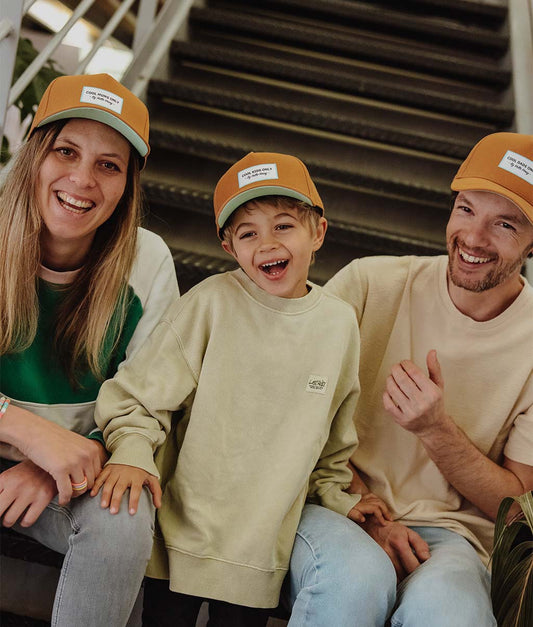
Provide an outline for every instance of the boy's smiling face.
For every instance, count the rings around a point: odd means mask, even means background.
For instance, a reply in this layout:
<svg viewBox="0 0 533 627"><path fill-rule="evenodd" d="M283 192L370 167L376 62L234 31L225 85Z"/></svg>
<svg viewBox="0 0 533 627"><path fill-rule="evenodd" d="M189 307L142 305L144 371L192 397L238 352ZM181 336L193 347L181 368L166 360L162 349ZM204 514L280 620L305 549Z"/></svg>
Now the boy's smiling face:
<svg viewBox="0 0 533 627"><path fill-rule="evenodd" d="M224 250L233 256L247 275L261 288L270 294L286 298L298 298L307 295L306 283L313 253L320 248L323 242L327 224L325 219L320 217L316 229L307 221L302 220L296 208L280 208L267 201L256 200L251 207L241 207L236 210L232 218L232 226L231 243L225 240L222 243Z"/></svg>

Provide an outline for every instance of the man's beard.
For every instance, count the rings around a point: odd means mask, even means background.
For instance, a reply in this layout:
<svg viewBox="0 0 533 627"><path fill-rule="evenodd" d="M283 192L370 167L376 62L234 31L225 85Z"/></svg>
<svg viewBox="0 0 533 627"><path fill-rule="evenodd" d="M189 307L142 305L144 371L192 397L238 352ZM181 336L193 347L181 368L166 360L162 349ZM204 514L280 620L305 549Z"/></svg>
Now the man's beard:
<svg viewBox="0 0 533 627"><path fill-rule="evenodd" d="M487 272L485 276L479 279L472 279L462 276L455 266L456 255L460 257L457 239L454 239L448 246L448 254L449 258L448 265L449 276L453 284L458 287L474 292L479 293L496 287L504 282L519 269L521 268L525 261L531 248L531 244L526 247L519 258L504 265L497 265ZM488 256L490 255L476 255L480 257Z"/></svg>

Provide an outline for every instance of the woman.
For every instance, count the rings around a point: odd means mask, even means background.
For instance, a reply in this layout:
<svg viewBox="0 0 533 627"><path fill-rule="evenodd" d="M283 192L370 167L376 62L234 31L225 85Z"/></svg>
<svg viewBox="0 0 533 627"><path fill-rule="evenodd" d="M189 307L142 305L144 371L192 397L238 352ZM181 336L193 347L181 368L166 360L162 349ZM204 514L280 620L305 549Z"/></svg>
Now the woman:
<svg viewBox="0 0 533 627"><path fill-rule="evenodd" d="M148 154L148 111L142 102L108 74L60 77L50 84L37 110L26 144L20 150L0 192L0 439L3 471L0 475L0 514L3 524L31 536L65 556L54 604L52 624L67 627L79 625L125 626L137 595L151 550L153 510L149 494L141 494L137 515L129 515L125 508L111 516L89 492L108 455L93 419L94 404L101 384L134 354L178 292L171 254L161 238L138 227L141 209L139 175ZM159 500L156 477L148 486Z"/></svg>

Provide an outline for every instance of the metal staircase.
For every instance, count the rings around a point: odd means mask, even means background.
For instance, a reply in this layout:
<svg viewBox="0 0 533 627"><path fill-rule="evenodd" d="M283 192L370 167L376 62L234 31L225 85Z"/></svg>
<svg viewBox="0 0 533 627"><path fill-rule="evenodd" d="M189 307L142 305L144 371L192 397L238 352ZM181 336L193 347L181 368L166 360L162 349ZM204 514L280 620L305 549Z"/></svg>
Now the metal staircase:
<svg viewBox="0 0 533 627"><path fill-rule="evenodd" d="M187 31L172 42L167 65L148 82L152 152L143 181L150 207L149 226L163 235L176 254L176 264L183 290L210 273L226 269L232 263L221 249L213 226L211 198L217 179L231 163L251 150L285 152L298 155L308 166L325 203L329 226L326 242L312 270L312 279L322 283L353 257L375 254L433 254L443 251L451 178L473 144L486 133L513 128L514 114L507 6L503 3L462 0L357 1L351 0L263 0L260 4L242 0L210 0L190 10Z"/></svg>

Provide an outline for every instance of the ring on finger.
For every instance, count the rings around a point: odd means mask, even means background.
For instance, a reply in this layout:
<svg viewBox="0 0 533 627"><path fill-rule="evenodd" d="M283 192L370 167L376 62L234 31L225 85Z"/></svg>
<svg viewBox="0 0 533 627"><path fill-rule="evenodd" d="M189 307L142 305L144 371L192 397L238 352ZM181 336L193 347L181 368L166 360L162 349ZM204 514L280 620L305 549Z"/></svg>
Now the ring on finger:
<svg viewBox="0 0 533 627"><path fill-rule="evenodd" d="M71 481L71 483L73 491L81 491L85 490L88 486L88 481L86 476L84 476L84 478L82 482L76 483Z"/></svg>

